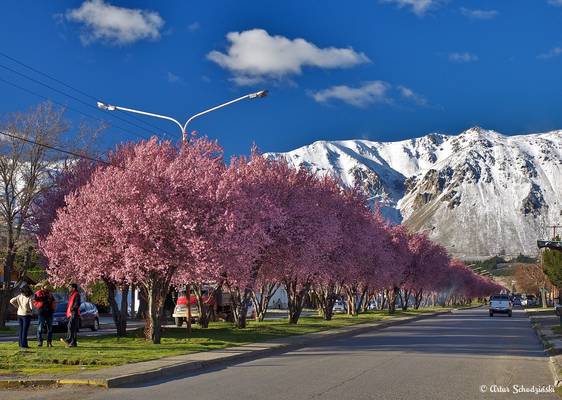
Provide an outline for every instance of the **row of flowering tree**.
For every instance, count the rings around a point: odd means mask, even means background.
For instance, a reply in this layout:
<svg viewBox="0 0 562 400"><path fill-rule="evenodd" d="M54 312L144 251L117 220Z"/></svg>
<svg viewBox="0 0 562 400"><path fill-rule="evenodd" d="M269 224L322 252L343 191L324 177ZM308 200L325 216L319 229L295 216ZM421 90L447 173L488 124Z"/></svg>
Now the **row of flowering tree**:
<svg viewBox="0 0 562 400"><path fill-rule="evenodd" d="M102 280L113 288L134 284L146 293L148 302L147 338L159 344L165 297L173 286L192 284L198 294L201 322L205 327L208 319L200 288L210 281L232 294L235 325L246 326L247 309L253 301L259 320L264 317L269 300L277 288L284 287L288 298L289 323L297 323L307 299L316 302L324 318L331 319L335 300L347 298L351 314L361 312L371 300L379 297L393 313L398 299L406 309L412 300L415 308L432 296L446 302L460 302L487 295L500 289L496 284L475 274L460 262L449 258L444 248L430 241L426 236L409 232L402 226L393 226L369 209L363 195L357 190L343 189L333 179L314 176L305 169L293 169L283 161L266 159L253 151L251 156L235 158L226 165L219 145L201 137L177 148L169 142L154 139L120 147L108 157L109 162L98 165L80 162L59 175L57 184L36 204L39 245L49 262L48 273L57 282L75 281L87 284Z"/></svg>

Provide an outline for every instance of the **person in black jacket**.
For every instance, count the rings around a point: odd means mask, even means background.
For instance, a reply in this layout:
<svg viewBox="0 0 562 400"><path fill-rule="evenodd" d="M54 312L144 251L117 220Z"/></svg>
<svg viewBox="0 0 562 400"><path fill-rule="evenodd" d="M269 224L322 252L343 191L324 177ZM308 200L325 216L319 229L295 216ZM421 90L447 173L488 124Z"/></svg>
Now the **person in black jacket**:
<svg viewBox="0 0 562 400"><path fill-rule="evenodd" d="M62 338L60 340L65 343L69 347L77 347L77 332L79 327L80 309L81 300L77 284L73 283L69 287L70 291L70 295L67 308L66 315L68 319L68 326L67 335L66 339Z"/></svg>

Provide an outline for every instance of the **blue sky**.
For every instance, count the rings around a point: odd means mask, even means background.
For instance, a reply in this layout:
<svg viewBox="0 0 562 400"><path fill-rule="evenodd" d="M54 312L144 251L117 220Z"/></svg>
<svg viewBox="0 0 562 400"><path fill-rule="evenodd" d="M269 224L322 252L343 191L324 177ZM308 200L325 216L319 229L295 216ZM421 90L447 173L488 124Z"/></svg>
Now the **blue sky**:
<svg viewBox="0 0 562 400"><path fill-rule="evenodd" d="M0 20L0 51L96 98L119 105L167 114L182 120L203 109L262 88L270 89L269 98L237 104L194 121L191 129L219 140L228 155L247 152L254 141L263 151L286 151L315 141L358 138L390 141L419 136L431 132L457 133L475 124L510 134L562 129L562 0L426 0L288 1L250 0L199 2L175 1L18 1L4 2ZM93 105L93 101L0 55L0 113L25 109L42 100L24 90L32 91L82 112L115 123L100 140L100 147L138 138L131 133L148 136L149 132L125 123L23 77L5 67L48 84ZM179 136L176 126L150 118L143 120L173 135ZM87 117L69 109L68 117L77 123Z"/></svg>

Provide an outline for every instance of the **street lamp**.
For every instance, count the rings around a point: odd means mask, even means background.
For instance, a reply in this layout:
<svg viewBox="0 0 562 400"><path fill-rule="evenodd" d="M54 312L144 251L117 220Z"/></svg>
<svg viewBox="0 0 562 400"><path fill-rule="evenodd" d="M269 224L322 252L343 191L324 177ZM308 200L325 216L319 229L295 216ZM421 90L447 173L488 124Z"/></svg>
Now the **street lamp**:
<svg viewBox="0 0 562 400"><path fill-rule="evenodd" d="M266 89L258 92L251 93L219 105L198 113L188 118L184 125L183 125L177 120L171 117L163 115L142 111L134 109L117 106L98 101L97 104L98 108L108 111L113 111L118 110L164 119L174 122L180 129L182 133L182 139L183 143L187 142L187 127L190 122L201 116L246 99L254 99L266 97L268 93Z"/></svg>

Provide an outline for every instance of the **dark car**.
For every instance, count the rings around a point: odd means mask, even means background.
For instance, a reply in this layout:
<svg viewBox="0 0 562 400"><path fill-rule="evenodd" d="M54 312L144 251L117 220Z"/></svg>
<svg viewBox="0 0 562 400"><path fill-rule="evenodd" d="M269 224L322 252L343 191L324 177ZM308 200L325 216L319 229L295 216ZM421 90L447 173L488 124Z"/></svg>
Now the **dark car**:
<svg viewBox="0 0 562 400"><path fill-rule="evenodd" d="M94 304L87 302L82 302L80 306L80 323L79 328L89 328L93 331L97 331L99 328L99 317L97 308ZM57 303L55 311L53 315L53 329L56 331L67 331L68 318L66 316L66 310L69 302L65 301L63 302Z"/></svg>

